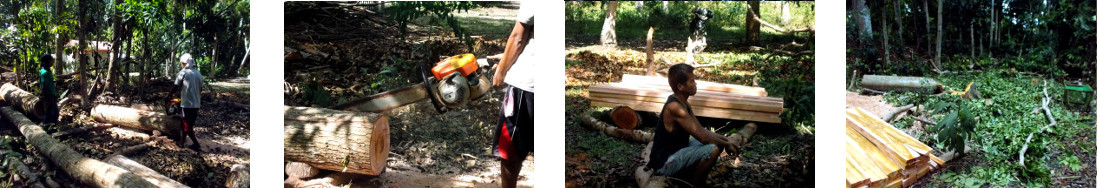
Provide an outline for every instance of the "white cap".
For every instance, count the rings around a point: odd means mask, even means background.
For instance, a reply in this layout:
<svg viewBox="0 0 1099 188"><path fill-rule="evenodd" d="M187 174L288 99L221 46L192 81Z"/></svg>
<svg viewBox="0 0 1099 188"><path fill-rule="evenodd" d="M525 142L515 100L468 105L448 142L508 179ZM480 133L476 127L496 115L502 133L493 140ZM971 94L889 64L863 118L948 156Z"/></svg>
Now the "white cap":
<svg viewBox="0 0 1099 188"><path fill-rule="evenodd" d="M185 64L188 65L193 65L195 61L189 53L184 53L180 58L180 62Z"/></svg>

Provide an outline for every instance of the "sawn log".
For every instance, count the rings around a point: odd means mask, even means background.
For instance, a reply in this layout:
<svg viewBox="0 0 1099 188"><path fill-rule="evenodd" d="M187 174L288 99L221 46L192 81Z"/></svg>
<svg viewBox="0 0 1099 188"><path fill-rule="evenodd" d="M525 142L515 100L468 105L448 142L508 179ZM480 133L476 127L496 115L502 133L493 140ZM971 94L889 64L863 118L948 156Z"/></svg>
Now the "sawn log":
<svg viewBox="0 0 1099 188"><path fill-rule="evenodd" d="M383 171L389 151L389 131L388 118L382 114L340 111L320 108L285 106L284 110L285 114L284 121L284 157L286 161L301 162L322 169L369 175L378 175Z"/></svg>
<svg viewBox="0 0 1099 188"><path fill-rule="evenodd" d="M170 116L163 113L139 110L125 107L110 105L96 105L91 111L91 115L95 121L144 130L155 131L159 131L165 135L179 136L182 126L182 119L177 116Z"/></svg>

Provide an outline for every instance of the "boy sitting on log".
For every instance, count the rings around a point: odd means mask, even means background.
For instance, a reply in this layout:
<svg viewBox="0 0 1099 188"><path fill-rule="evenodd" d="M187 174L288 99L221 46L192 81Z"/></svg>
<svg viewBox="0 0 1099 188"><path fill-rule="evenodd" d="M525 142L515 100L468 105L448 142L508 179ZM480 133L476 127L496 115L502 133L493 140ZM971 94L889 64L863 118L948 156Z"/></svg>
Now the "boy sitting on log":
<svg viewBox="0 0 1099 188"><path fill-rule="evenodd" d="M51 55L48 54L40 56L39 84L40 90L39 103L43 108L38 108L44 110L42 121L43 124L53 124L57 123L59 111L57 104L58 96L54 81L54 76L50 68L53 67L53 62L54 58Z"/></svg>
<svg viewBox="0 0 1099 188"><path fill-rule="evenodd" d="M701 126L688 102L688 98L696 94L696 77L693 73L694 67L687 64L678 64L670 67L668 71L668 81L674 94L669 96L659 116L660 125L656 128L648 163L644 170L648 172L656 172L652 175L672 177L687 181L696 186L704 185L709 173L723 150L727 149L731 155L736 155L740 147L754 131L757 125L750 123L738 133L731 137L726 137L707 130Z"/></svg>
<svg viewBox="0 0 1099 188"><path fill-rule="evenodd" d="M180 105L183 109L182 114L184 122L181 136L183 137L179 144L185 144L187 136L191 138L193 144L187 147L195 151L201 152L201 146L193 129L198 115L198 110L200 107L201 98L200 94L203 82L203 77L196 68L197 64L190 54L183 54L180 58L180 62L183 69L178 73L174 83L176 86L174 89L180 92L181 97Z"/></svg>

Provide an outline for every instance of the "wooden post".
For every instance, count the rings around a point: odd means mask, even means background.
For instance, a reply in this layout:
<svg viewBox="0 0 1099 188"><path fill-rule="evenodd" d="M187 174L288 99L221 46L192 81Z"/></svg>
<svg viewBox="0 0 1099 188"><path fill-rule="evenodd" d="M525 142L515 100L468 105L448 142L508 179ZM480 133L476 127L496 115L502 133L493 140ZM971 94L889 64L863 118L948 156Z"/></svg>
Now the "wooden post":
<svg viewBox="0 0 1099 188"><path fill-rule="evenodd" d="M70 147L51 137L40 127L22 114L8 107L1 107L0 114L5 119L16 125L27 140L30 145L38 149L41 154L56 164L74 179L86 184L98 187L158 187L158 186L127 170L104 162L86 157L78 153Z"/></svg>
<svg viewBox="0 0 1099 188"><path fill-rule="evenodd" d="M320 108L285 106L284 110L285 114L284 123L284 159L288 161L301 162L322 169L369 175L379 175L384 170L389 150L389 133L388 118L383 114L340 111Z"/></svg>

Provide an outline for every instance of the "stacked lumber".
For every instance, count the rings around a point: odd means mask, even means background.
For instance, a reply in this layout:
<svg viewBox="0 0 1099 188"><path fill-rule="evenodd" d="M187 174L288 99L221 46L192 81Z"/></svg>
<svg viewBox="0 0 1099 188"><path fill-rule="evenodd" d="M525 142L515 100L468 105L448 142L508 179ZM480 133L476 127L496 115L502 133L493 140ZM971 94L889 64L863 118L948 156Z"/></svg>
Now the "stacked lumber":
<svg viewBox="0 0 1099 188"><path fill-rule="evenodd" d="M920 142L914 138L904 133L877 117L859 108L847 109L846 116L847 121L846 131L847 139L846 146L847 160L846 173L847 187L908 187L932 170L939 168L944 162L931 154L932 148Z"/></svg>
<svg viewBox="0 0 1099 188"><path fill-rule="evenodd" d="M696 82L697 91L696 95L691 97L688 102L691 106L696 116L773 123L781 123L780 115L783 111L783 98L766 97L767 93L764 88L700 81ZM667 78L650 76L624 75L622 82L593 85L589 89L589 97L592 106L609 107L627 106L637 111L661 112L664 104L668 97L674 93L668 84Z"/></svg>

